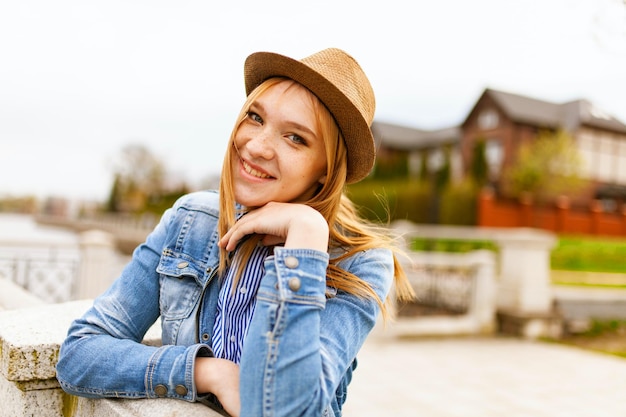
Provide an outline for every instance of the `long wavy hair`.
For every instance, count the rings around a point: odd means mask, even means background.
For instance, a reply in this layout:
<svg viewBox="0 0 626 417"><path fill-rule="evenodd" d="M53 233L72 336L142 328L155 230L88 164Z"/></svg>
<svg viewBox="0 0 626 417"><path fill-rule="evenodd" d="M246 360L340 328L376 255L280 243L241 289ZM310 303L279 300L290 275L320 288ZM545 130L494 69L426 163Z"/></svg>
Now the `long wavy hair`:
<svg viewBox="0 0 626 417"><path fill-rule="evenodd" d="M369 297L375 299L381 308L384 318L390 314L385 302L379 298L369 283L357 276L338 267L339 262L361 251L384 247L392 250L394 254L394 296L400 301L413 299L414 293L398 260L399 250L394 240L383 227L369 222L360 217L354 205L344 193L347 170L347 148L336 123L332 115L316 96L309 92L313 109L316 116L317 128L324 140L327 164L326 173L326 181L320 185L314 196L304 203L320 212L329 224L329 250L338 249L339 256L330 259L326 275L327 285L341 291L361 297ZM230 137L223 165L220 184L220 214L218 226L221 237L235 224L238 215L252 208L238 208L234 198L232 171L233 152L237 152L234 141L237 130L246 117L252 103L274 85L287 80L295 84L295 81L279 77L266 80L250 93L242 108ZM236 253L238 268L235 277L236 284L249 257L260 240L260 236L252 236L240 244ZM233 262L231 254L220 248L219 275L223 276L225 271Z"/></svg>

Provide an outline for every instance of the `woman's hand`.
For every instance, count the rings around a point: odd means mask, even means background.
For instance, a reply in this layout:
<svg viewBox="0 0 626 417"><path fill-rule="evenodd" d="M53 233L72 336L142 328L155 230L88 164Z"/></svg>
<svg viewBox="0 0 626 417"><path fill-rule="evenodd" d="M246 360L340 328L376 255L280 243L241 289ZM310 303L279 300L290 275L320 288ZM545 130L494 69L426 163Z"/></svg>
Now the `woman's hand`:
<svg viewBox="0 0 626 417"><path fill-rule="evenodd" d="M219 245L229 251L234 250L241 239L248 235L254 234L263 235L262 244L267 245L274 245L284 243L285 248L313 249L326 252L328 247L329 229L327 222L319 212L304 204L270 202L265 205L246 214L238 220L235 224L220 240Z"/></svg>
<svg viewBox="0 0 626 417"><path fill-rule="evenodd" d="M215 395L226 412L233 417L238 417L240 413L239 371L239 366L235 363L229 360L211 357L197 357L195 361L194 377L197 393L211 393Z"/></svg>

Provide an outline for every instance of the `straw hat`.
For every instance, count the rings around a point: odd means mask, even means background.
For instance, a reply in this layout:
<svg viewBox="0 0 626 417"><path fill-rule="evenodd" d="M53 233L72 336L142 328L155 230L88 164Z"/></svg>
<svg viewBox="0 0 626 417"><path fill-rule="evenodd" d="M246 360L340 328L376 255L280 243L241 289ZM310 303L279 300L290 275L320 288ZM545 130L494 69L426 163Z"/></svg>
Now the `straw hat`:
<svg viewBox="0 0 626 417"><path fill-rule="evenodd" d="M246 94L250 94L255 88L268 78L277 77L286 77L296 81L312 91L329 110L335 119L345 140L348 152L347 161L347 183L354 183L367 176L373 166L375 158L375 148L374 139L370 128L375 110L375 99L373 90L363 70L352 57L340 49L330 48L318 52L299 61L276 53L264 52L253 53L245 60L244 71Z"/></svg>

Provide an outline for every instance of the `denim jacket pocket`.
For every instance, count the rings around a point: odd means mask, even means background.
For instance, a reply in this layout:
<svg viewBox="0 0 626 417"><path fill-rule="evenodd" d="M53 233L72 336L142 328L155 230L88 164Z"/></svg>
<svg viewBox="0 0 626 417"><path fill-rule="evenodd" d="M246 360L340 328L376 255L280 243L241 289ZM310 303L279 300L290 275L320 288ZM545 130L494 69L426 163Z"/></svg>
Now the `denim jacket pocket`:
<svg viewBox="0 0 626 417"><path fill-rule="evenodd" d="M202 270L196 266L193 262L177 257L170 257L164 254L156 270L159 274L160 286L160 311L161 315L164 320L181 320L187 318L198 304L202 291L202 287L200 283L200 275Z"/></svg>

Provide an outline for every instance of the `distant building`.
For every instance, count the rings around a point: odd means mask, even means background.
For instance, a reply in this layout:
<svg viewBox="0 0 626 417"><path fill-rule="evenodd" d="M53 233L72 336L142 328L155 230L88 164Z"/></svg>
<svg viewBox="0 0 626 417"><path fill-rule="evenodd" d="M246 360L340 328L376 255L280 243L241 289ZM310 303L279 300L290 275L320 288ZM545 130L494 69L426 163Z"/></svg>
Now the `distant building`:
<svg viewBox="0 0 626 417"><path fill-rule="evenodd" d="M425 157L428 171L432 173L441 168L444 163L446 149L450 154L451 175L455 180L462 176L463 170L461 141L462 133L460 127L453 127L435 130L423 130L377 121L373 121L372 130L378 146L377 159L381 160L394 158L402 154L408 159L408 176L418 178L420 174L422 163L422 158Z"/></svg>
<svg viewBox="0 0 626 417"><path fill-rule="evenodd" d="M68 216L70 209L70 204L69 200L65 198L55 197L48 197L45 201L41 210L42 214L59 217L64 217Z"/></svg>
<svg viewBox="0 0 626 417"><path fill-rule="evenodd" d="M429 167L436 168L444 148L451 149L451 161L455 178L461 177L471 164L472 150L478 140L485 140L486 158L489 166L491 183L497 188L504 170L514 162L518 148L523 143L533 140L540 131L551 131L564 130L574 138L585 164L583 175L592 185L578 198L583 203L595 198L602 200L606 210L626 202L626 124L602 111L588 101L583 99L559 104L487 88L481 95L461 125L433 131L427 131L374 121L372 129L379 144L379 154L381 159L394 152L404 152L408 156L411 176L415 174L415 159L421 158L422 153L426 153Z"/></svg>

